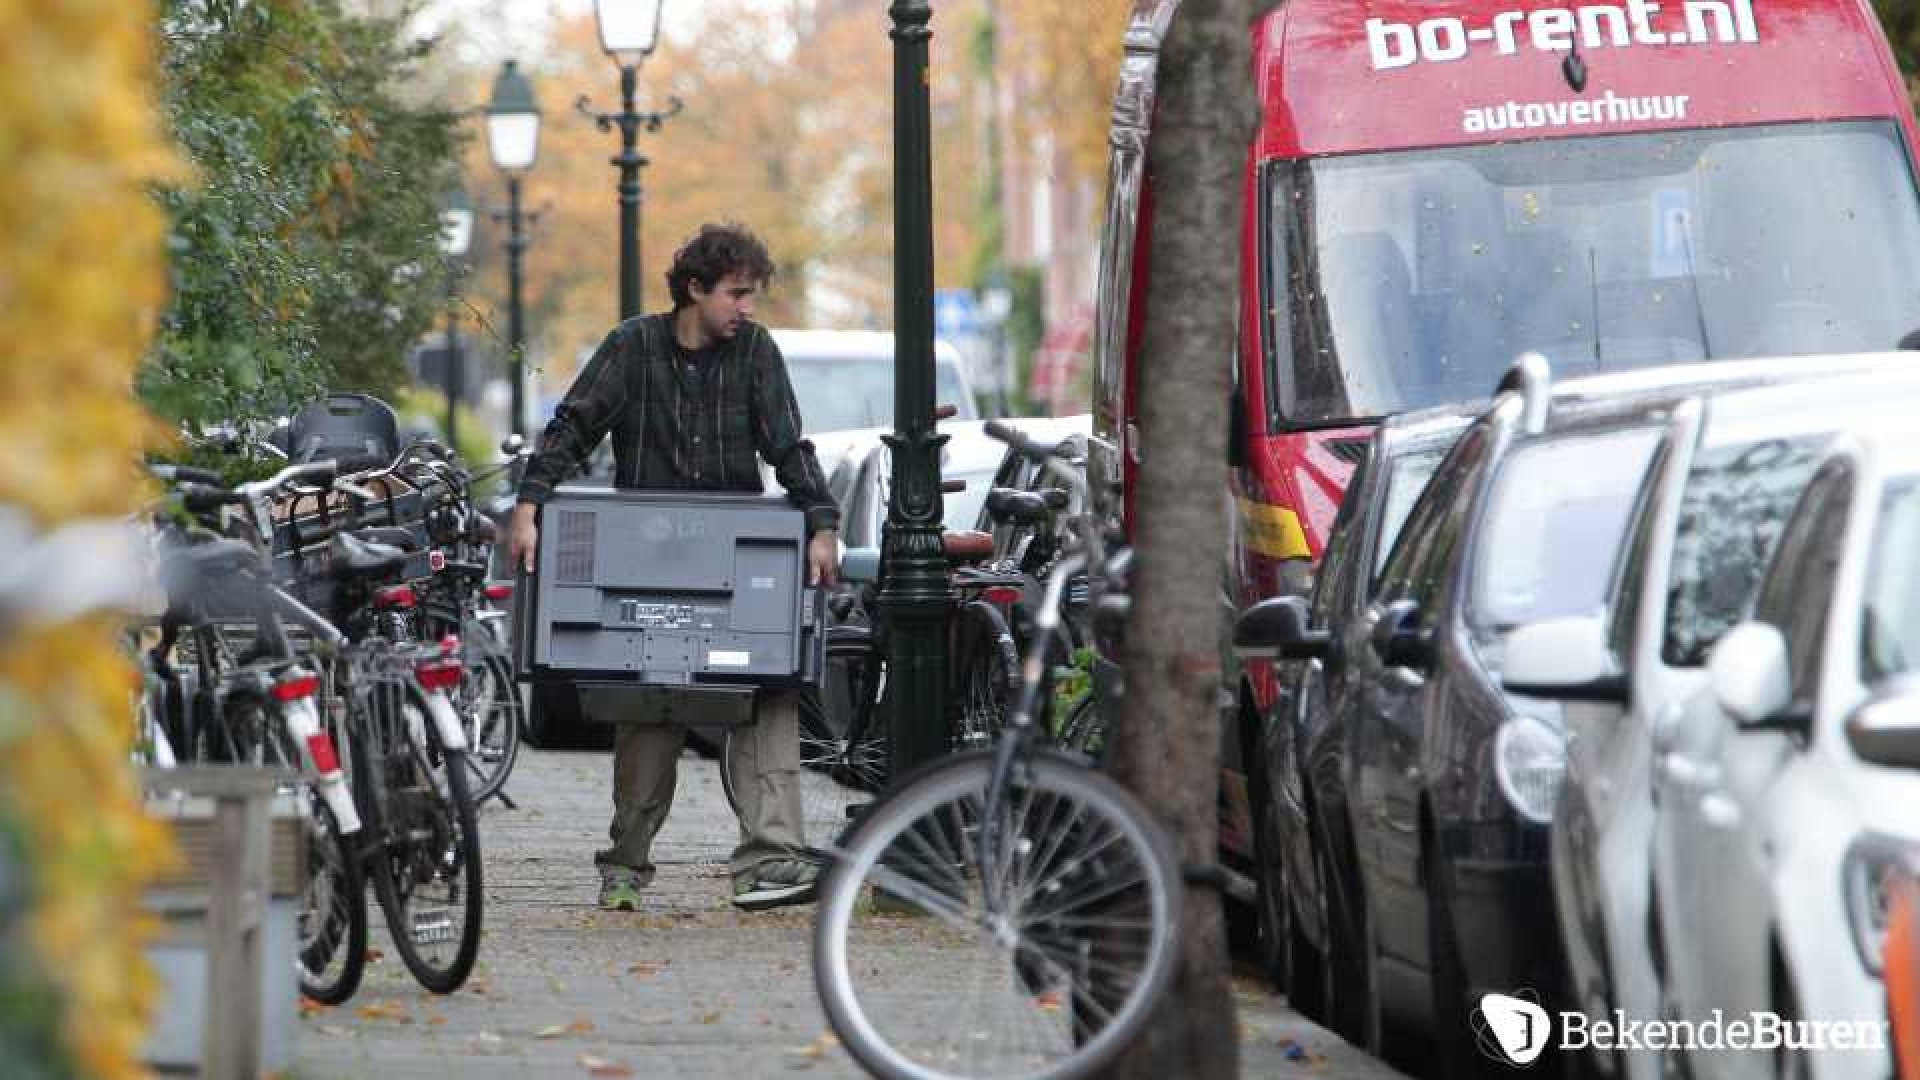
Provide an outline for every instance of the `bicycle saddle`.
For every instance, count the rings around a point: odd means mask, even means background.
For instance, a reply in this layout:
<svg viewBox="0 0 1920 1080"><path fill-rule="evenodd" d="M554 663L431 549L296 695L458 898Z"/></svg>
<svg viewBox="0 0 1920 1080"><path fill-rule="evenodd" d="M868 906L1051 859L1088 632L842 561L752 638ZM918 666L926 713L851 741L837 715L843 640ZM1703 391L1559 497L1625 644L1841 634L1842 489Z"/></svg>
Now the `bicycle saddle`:
<svg viewBox="0 0 1920 1080"><path fill-rule="evenodd" d="M360 539L351 533L339 533L329 541L330 566L337 575L371 576L390 572L404 564L409 555L408 550L385 543Z"/></svg>
<svg viewBox="0 0 1920 1080"><path fill-rule="evenodd" d="M1038 524L1045 520L1049 508L1047 500L1039 493L1007 488L995 488L989 492L985 503L987 511L992 520L1000 524L1029 526Z"/></svg>
<svg viewBox="0 0 1920 1080"><path fill-rule="evenodd" d="M950 562L958 563L973 562L992 557L994 553L993 537L987 533L969 530L948 531L942 534L942 545L945 556Z"/></svg>

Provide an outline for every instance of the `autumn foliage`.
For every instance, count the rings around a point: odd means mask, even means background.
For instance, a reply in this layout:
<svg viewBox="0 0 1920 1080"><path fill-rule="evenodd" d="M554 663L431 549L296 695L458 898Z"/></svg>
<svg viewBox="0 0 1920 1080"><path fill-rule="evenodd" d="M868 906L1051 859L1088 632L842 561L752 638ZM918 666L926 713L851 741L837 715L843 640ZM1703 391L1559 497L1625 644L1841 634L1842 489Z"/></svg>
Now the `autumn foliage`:
<svg viewBox="0 0 1920 1080"><path fill-rule="evenodd" d="M8 164L0 183L0 328L12 354L0 375L0 505L22 509L42 528L73 518L125 515L137 494L133 468L153 429L129 392L136 364L147 345L164 292L162 216L147 194L149 185L177 174L155 120L152 13L148 5L25 0L0 6L0 137ZM140 952L138 896L169 847L166 834L142 814L129 762L129 674L109 620L94 619L0 634L0 819L0 1031L0 1060L10 1075L133 1077L156 986Z"/></svg>

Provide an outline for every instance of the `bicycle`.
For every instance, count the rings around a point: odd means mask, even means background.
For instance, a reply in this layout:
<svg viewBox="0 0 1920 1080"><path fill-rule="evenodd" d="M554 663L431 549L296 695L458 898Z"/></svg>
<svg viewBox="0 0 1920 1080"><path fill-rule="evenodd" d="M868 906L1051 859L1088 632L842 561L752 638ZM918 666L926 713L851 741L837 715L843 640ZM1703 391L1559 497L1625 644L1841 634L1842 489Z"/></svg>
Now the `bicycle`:
<svg viewBox="0 0 1920 1080"><path fill-rule="evenodd" d="M314 699L320 680L285 630L287 620L326 649L344 641L329 622L278 586L271 567L273 501L302 480L333 480L337 464L327 461L285 468L269 479L224 490L216 474L186 467L156 466L151 471L162 480L178 482L177 497L195 524L163 524L160 575L167 601L157 644L142 652L143 684L136 751L147 763L167 767L186 760L286 766L308 775L307 885L295 923L303 994L332 1005L350 999L362 976L368 931L359 854L360 813ZM243 535L230 538L209 524L218 518ZM188 659L176 665L175 653L183 648ZM229 506L243 511L229 519Z"/></svg>
<svg viewBox="0 0 1920 1080"><path fill-rule="evenodd" d="M1052 565L1022 664L1019 696L1006 725L988 748L963 751L924 766L872 804L831 850L812 941L816 988L835 1033L863 1067L890 1080L972 1077L1080 1077L1113 1060L1137 1034L1171 978L1183 890L1181 864L1163 828L1134 797L1079 757L1048 748L1036 719L1051 645L1060 637L1067 587L1083 570L1099 581L1108 560L1099 528L1085 516L1071 519L1071 548ZM1045 463L1055 457L1003 424L989 422L987 432ZM1062 469L1071 485L1085 480Z"/></svg>

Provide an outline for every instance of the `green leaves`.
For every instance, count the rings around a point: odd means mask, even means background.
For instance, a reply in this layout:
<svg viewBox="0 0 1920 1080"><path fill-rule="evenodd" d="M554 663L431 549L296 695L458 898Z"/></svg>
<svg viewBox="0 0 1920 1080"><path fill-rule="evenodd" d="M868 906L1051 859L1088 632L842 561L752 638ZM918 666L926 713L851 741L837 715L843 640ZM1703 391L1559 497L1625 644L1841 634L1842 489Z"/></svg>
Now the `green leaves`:
<svg viewBox="0 0 1920 1080"><path fill-rule="evenodd" d="M258 0L245 6L202 0L162 0L164 108L172 133L197 170L196 183L154 193L170 217L170 302L137 384L143 400L164 417L196 428L279 414L323 389L360 390L391 398L407 380L403 357L442 308L448 267L438 248L438 195L453 183L460 137L454 112L406 100L401 89L426 46L406 39L402 19L349 14L338 0Z"/></svg>

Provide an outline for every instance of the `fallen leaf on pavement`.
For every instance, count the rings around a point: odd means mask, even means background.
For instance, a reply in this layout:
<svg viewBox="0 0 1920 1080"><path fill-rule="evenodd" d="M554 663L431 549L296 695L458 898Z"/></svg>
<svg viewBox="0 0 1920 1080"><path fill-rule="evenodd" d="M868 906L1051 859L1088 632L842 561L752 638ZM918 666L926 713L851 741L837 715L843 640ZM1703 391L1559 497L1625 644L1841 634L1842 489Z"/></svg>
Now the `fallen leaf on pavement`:
<svg viewBox="0 0 1920 1080"><path fill-rule="evenodd" d="M1053 1012L1059 1011L1063 1004L1063 997L1060 991L1055 990L1042 993L1036 999L1036 1003L1042 1011Z"/></svg>
<svg viewBox="0 0 1920 1080"><path fill-rule="evenodd" d="M302 995L299 1000L299 1013L302 1018L313 1016L331 1010L332 1006L317 1002Z"/></svg>
<svg viewBox="0 0 1920 1080"><path fill-rule="evenodd" d="M791 1049L789 1052L808 1058L819 1058L839 1045L839 1041L836 1036L831 1033L825 1033L820 1036L812 1043L805 1047Z"/></svg>
<svg viewBox="0 0 1920 1080"><path fill-rule="evenodd" d="M350 1034L349 1030L338 1026L330 1025L322 1025L316 1029L320 1034L330 1036L345 1036Z"/></svg>
<svg viewBox="0 0 1920 1080"><path fill-rule="evenodd" d="M661 965L650 963L636 963L627 969L629 974L644 976L651 976L657 974L661 969Z"/></svg>
<svg viewBox="0 0 1920 1080"><path fill-rule="evenodd" d="M704 1025L710 1025L718 1023L722 1018L722 1013L719 1011L714 1011L699 1017L698 1022Z"/></svg>
<svg viewBox="0 0 1920 1080"><path fill-rule="evenodd" d="M634 1073L631 1067L623 1063L615 1062L588 1055L582 1055L579 1059L579 1064L585 1068L590 1076L615 1078L624 1077L632 1077Z"/></svg>
<svg viewBox="0 0 1920 1080"><path fill-rule="evenodd" d="M357 1007L355 1015L362 1019L372 1020L385 1019L406 1022L411 1020L404 1003L396 1001L387 1001Z"/></svg>
<svg viewBox="0 0 1920 1080"><path fill-rule="evenodd" d="M499 1044L504 1042L504 1038L496 1033L482 1031L476 1035L477 1041L488 1044Z"/></svg>
<svg viewBox="0 0 1920 1080"><path fill-rule="evenodd" d="M592 1022L582 1019L574 1022L566 1027L566 1032L570 1034L587 1034L594 1031L595 1027Z"/></svg>
<svg viewBox="0 0 1920 1080"><path fill-rule="evenodd" d="M426 1024L433 1026L438 1026L445 1025L448 1021L444 1015L432 1014L427 1017Z"/></svg>
<svg viewBox="0 0 1920 1080"><path fill-rule="evenodd" d="M538 1030L534 1034L535 1039L548 1039L559 1038L567 1033L567 1028L562 1025L551 1025Z"/></svg>

